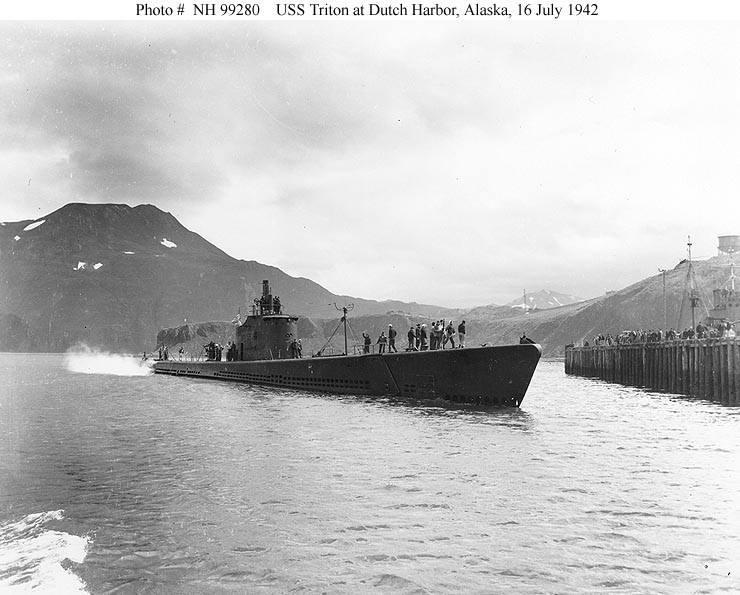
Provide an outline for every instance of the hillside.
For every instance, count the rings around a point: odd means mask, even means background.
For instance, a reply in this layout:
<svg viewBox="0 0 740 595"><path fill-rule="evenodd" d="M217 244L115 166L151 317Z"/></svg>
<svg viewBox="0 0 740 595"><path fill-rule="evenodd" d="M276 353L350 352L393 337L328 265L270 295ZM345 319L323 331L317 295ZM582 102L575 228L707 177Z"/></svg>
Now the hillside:
<svg viewBox="0 0 740 595"><path fill-rule="evenodd" d="M115 351L140 351L150 348L159 329L203 320L231 320L240 308L243 314L261 290L261 280L270 279L274 293L280 296L287 309L305 316L327 318L336 315L332 303L354 302L357 315L378 314L394 309L433 317L456 311L439 307L396 301L381 302L337 295L308 279L291 277L275 267L253 261L236 260L180 224L175 217L151 205L90 204L72 203L36 220L5 222L0 226L0 349L26 351L61 351L78 342Z"/></svg>
<svg viewBox="0 0 740 595"><path fill-rule="evenodd" d="M463 315L468 321L469 344L516 342L523 332L542 345L544 356L561 356L567 343L591 340L596 335L602 333L615 334L627 329L655 329L663 327L663 283L661 274L640 281L621 290L593 299L556 308L525 313L507 313L501 308L476 308ZM685 305L680 325L678 320L686 285L687 263L683 261L666 273L666 295L668 328L678 328L690 325L690 312ZM694 263L694 269L704 303L711 307L711 288L720 286L727 278L726 261L717 257L708 260ZM697 321L705 317L706 313L703 307L696 310Z"/></svg>

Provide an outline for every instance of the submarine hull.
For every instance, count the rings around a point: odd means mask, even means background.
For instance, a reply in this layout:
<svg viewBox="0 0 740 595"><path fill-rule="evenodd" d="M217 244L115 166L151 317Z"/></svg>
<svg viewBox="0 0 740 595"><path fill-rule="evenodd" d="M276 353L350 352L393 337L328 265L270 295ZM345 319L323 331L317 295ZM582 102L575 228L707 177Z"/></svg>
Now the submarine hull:
<svg viewBox="0 0 740 595"><path fill-rule="evenodd" d="M491 405L520 406L541 354L541 348L535 344L526 344L429 351L325 357L247 361L161 361L154 364L155 373L199 378L223 380L317 392L397 397L415 399L440 399L451 402L486 406Z"/></svg>

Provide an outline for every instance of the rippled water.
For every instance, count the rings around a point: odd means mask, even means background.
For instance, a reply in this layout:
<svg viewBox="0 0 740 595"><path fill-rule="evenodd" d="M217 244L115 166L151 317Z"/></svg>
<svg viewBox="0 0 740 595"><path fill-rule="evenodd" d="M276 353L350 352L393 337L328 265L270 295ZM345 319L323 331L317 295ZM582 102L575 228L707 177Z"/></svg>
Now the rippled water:
<svg viewBox="0 0 740 595"><path fill-rule="evenodd" d="M541 362L521 410L459 411L348 397L324 396L165 376L101 374L99 368L72 365L61 356L0 354L0 519L0 588L58 585L95 592L385 592L740 592L740 410L566 376L561 362Z"/></svg>

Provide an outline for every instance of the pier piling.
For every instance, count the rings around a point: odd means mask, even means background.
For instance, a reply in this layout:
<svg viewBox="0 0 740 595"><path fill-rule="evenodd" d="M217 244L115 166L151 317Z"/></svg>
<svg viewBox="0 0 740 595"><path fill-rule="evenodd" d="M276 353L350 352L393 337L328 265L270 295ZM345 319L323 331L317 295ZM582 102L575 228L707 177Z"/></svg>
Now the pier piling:
<svg viewBox="0 0 740 595"><path fill-rule="evenodd" d="M600 345L580 347L569 345L565 351L565 374L597 378L626 385L708 399L725 405L740 406L740 340L733 338L719 339L682 340L620 345Z"/></svg>

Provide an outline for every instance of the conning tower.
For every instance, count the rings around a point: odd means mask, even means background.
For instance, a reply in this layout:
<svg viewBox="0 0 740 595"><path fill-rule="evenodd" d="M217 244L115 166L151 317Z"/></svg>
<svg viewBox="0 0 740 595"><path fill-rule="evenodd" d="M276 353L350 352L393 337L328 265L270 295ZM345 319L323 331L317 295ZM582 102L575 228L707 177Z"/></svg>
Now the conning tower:
<svg viewBox="0 0 740 595"><path fill-rule="evenodd" d="M237 360L243 361L256 360L285 359L293 357L291 345L297 338L297 325L298 317L283 314L279 297L273 296L268 279L262 281L262 296L254 300L251 313L243 324L236 329L236 336Z"/></svg>

